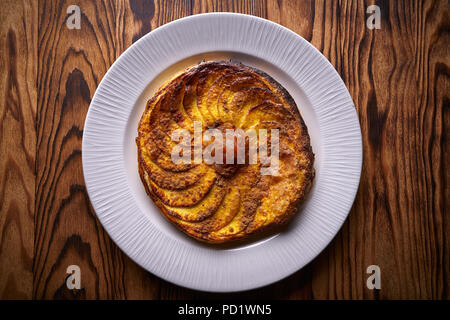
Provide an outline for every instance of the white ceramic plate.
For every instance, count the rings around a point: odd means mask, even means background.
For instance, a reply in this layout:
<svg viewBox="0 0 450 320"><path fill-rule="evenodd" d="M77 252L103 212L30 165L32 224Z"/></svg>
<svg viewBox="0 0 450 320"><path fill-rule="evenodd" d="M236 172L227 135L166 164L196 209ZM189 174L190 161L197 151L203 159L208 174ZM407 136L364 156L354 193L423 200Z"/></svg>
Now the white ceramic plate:
<svg viewBox="0 0 450 320"><path fill-rule="evenodd" d="M227 292L251 289L270 284L295 272L307 264L327 246L341 227L352 205L359 183L362 161L362 149L360 127L353 102L341 78L323 55L305 40L290 30L267 20L248 15L225 13L214 13L190 16L167 24L149 33L126 50L111 67L102 80L92 100L86 120L83 138L82 157L85 180L91 201L99 219L113 240L124 252L145 269L166 280L182 286L206 291ZM307 125L316 157L315 163L316 175L313 187L301 210L283 232L234 246L216 246L201 243L188 237L169 223L162 215L146 194L138 174L135 139L138 121L144 109L146 100L151 97L157 88L175 72L196 63L203 59L234 59L267 72L285 87L294 98Z"/></svg>

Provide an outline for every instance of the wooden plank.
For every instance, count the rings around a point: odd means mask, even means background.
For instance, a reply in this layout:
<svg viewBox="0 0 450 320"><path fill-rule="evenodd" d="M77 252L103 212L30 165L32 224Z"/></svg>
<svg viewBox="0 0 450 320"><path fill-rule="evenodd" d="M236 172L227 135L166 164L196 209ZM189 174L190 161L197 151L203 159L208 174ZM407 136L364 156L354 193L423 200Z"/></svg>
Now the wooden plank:
<svg viewBox="0 0 450 320"><path fill-rule="evenodd" d="M38 77L39 85L37 127L37 141L36 232L33 298L97 299L157 297L159 280L138 267L119 250L109 238L99 222L90 204L83 179L81 155L81 144L85 117L92 97L102 77L113 62L132 42L142 31L142 16L136 17L132 11L139 7L135 1L130 5L122 1L96 2L92 1L40 1L39 6L39 60ZM75 293L66 287L66 270L69 265L78 265L81 270L81 289ZM82 15L80 30L66 28L67 9L70 4L78 5Z"/></svg>
<svg viewBox="0 0 450 320"><path fill-rule="evenodd" d="M369 30L365 24L367 6L371 4L357 1L323 2L270 1L268 18L285 25L307 39L327 57L342 77L352 96L360 118L364 150L364 161L359 192L349 218L331 245L312 264L312 298L364 299L399 299L448 298L449 263L448 210L448 147L444 129L448 124L450 54L448 44L449 3L436 1L375 1L381 10L381 30ZM368 290L366 286L366 267L373 264L379 265L382 272L382 290ZM302 290L295 287L290 296L296 297Z"/></svg>
<svg viewBox="0 0 450 320"><path fill-rule="evenodd" d="M0 56L0 178L0 299L30 299L32 291L33 237L35 190L35 144L36 134L35 127L36 105L37 37L37 6L35 2L25 1L2 1L2 10L0 10L0 46L2 54Z"/></svg>

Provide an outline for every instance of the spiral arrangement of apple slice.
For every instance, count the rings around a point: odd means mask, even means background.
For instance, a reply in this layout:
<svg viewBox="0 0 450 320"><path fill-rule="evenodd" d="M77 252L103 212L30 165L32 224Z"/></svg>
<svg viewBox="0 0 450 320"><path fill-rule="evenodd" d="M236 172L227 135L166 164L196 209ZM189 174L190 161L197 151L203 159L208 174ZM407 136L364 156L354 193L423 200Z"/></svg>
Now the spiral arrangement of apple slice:
<svg viewBox="0 0 450 320"><path fill-rule="evenodd" d="M292 98L284 88L264 72L241 64L222 61L201 62L177 75L160 88L148 102L139 124L137 140L139 172L147 192L165 216L188 235L207 242L224 242L245 237L265 228L285 222L296 212L296 207L309 190L314 176L313 162L314 158L307 129ZM200 163L174 163L170 154L178 142L171 141L172 132L177 129L185 129L194 135L194 120L202 123L202 131L211 128L232 128L246 130L269 129L279 129L279 169L277 175L261 175L262 164L259 158L256 164L252 163L223 165Z"/></svg>

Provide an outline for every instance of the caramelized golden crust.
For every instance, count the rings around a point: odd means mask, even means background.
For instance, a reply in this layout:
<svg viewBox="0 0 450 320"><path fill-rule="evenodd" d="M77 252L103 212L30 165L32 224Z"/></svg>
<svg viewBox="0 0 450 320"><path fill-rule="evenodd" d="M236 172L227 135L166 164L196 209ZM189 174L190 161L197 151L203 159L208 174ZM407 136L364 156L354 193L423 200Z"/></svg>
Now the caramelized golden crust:
<svg viewBox="0 0 450 320"><path fill-rule="evenodd" d="M177 75L160 88L149 101L139 123L137 139L139 173L147 193L167 218L185 233L199 240L214 243L225 242L243 238L260 231L285 223L297 211L297 207L309 191L314 177L314 158L307 129L294 101L287 91L277 82L264 72L241 64L223 61L201 62ZM185 129L192 134L194 130L194 121L201 121L203 130L211 128L223 129L229 127L245 131L251 129L266 129L270 136L270 129L279 129L279 166L278 175L261 175L261 169L265 167L258 156L257 164L227 165L173 163L170 152L177 143L170 138L175 129ZM193 140L185 142L192 146Z"/></svg>

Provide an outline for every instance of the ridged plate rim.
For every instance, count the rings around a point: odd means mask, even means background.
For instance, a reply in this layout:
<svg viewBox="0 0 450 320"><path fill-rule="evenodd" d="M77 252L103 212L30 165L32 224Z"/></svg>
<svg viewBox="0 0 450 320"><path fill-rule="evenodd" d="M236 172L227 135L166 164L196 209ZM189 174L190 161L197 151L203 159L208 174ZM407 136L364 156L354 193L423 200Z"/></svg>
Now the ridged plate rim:
<svg viewBox="0 0 450 320"><path fill-rule="evenodd" d="M362 148L361 133L357 114L351 97L341 78L326 58L307 41L289 29L268 20L249 15L230 13L205 13L182 18L157 28L143 37L127 49L112 65L101 81L92 99L85 123L82 145L82 162L86 186L93 207L101 223L112 239L131 259L150 272L170 282L193 289L215 292L230 292L248 290L264 286L285 278L303 267L313 259L329 244L341 227L351 209L359 184L362 162ZM241 250L216 250L171 238L156 226L138 206L131 190L124 164L124 136L132 108L151 78L164 71L158 68L158 60L164 52L176 62L185 55L210 51L235 51L257 56L274 64L295 79L310 101L317 115L322 139L322 169L323 180L302 212L301 220L288 235L266 241L263 245L251 246Z"/></svg>

